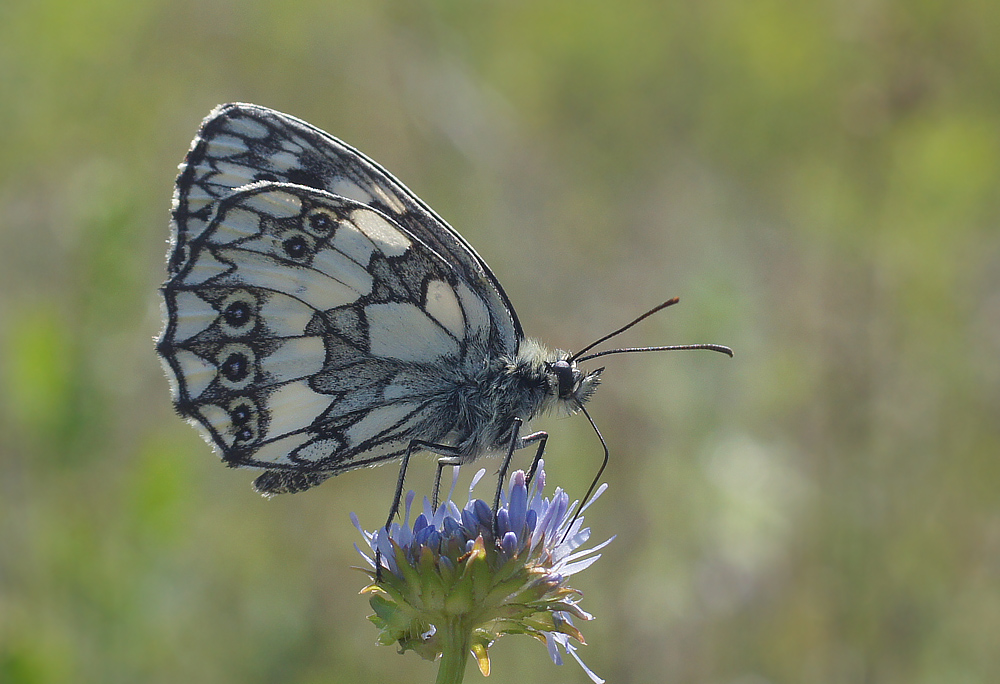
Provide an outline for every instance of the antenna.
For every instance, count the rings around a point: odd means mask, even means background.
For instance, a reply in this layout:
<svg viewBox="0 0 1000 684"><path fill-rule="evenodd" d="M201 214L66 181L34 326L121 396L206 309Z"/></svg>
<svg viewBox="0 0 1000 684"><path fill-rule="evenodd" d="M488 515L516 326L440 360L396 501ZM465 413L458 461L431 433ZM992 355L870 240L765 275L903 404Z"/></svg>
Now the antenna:
<svg viewBox="0 0 1000 684"><path fill-rule="evenodd" d="M581 362L607 355L621 353L646 352L681 350L709 350L719 352L728 355L730 358L734 356L732 349L723 345L713 344L691 344L689 345L680 345L649 347L623 348L607 350L574 359Z"/></svg>
<svg viewBox="0 0 1000 684"><path fill-rule="evenodd" d="M722 345L712 344L700 344L623 348L607 350L588 355L584 355L587 351L612 338L626 331L645 319L663 309L678 303L680 297L675 297L656 306L624 326L604 336L575 353L567 360L571 363L581 362L607 355L621 353L645 352L679 350L710 350L726 354L732 358L734 354L731 348Z"/></svg>
<svg viewBox="0 0 1000 684"><path fill-rule="evenodd" d="M580 360L580 357L586 352L600 344L626 331L646 318L665 308L675 304L679 302L679 297L675 297L658 305L640 316L626 325L586 346L567 360L571 363Z"/></svg>

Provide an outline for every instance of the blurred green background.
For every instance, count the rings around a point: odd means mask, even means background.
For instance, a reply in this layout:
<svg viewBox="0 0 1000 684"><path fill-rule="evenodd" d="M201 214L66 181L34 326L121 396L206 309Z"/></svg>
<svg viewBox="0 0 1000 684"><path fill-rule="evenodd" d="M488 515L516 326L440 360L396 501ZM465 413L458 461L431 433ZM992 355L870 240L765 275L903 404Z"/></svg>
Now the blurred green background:
<svg viewBox="0 0 1000 684"><path fill-rule="evenodd" d="M195 431L174 416L152 342L160 327L159 300L172 180L202 117L218 102L246 100L289 112L339 136L385 165L463 233L497 271L529 332L554 347L578 348L671 295L683 302L627 334L626 343L719 342L735 348L736 359L701 352L612 358L591 409L613 450L608 492L588 516L596 541L618 534L602 561L575 579L597 620L584 625L583 659L611 682L744 684L994 682L1000 675L1000 124L1000 4L983 1L623 0L453 0L440 2L3 0L0 17L0 682L15 684L62 682L430 682L435 665L375 644L348 512L375 528L384 515L397 471L392 467L349 473L307 493L265 501L250 490L251 472L224 469ZM581 496L600 459L599 446L583 417L536 422L550 432L549 478ZM536 641L509 636L494 647L492 682L587 682L575 663L556 668ZM408 482L430 484L432 466L425 458Z"/></svg>

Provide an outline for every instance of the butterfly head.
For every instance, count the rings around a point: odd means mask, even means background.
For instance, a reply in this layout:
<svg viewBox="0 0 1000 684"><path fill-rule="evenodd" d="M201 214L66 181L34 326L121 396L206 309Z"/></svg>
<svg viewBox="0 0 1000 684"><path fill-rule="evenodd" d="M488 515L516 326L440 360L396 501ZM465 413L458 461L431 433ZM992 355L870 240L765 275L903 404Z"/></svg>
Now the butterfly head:
<svg viewBox="0 0 1000 684"><path fill-rule="evenodd" d="M600 382L600 376L604 368L599 368L593 371L587 372L582 371L574 361L567 355L560 354L560 358L546 364L546 371L550 379L550 392L554 393L559 405L571 413L574 412L588 400L596 390Z"/></svg>

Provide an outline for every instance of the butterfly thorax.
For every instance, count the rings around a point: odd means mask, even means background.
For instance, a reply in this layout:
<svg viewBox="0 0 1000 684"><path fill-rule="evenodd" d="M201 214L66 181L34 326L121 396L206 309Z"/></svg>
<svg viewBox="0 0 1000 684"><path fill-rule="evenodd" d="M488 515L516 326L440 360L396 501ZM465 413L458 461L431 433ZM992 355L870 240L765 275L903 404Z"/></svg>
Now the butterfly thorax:
<svg viewBox="0 0 1000 684"><path fill-rule="evenodd" d="M596 389L602 369L585 374L568 360L568 353L559 350L552 352L533 340L523 339L516 357L501 357L481 367L479 371L468 374L453 388L450 407L455 423L446 440L459 448L463 462L470 462L487 453L501 451L509 445L516 418L525 423L540 415L553 411L569 414L574 413L587 401Z"/></svg>

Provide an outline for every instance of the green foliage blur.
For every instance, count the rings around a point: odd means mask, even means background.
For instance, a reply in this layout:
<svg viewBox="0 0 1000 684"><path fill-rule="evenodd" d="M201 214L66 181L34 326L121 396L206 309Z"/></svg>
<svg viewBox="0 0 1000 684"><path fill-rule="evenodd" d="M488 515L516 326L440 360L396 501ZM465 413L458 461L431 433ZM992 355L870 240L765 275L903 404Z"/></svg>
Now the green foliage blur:
<svg viewBox="0 0 1000 684"><path fill-rule="evenodd" d="M202 117L222 101L250 101L294 114L342 138L384 164L463 233L496 270L529 333L554 347L578 348L675 294L682 302L627 334L622 344L725 343L737 350L735 360L707 352L611 357L591 410L612 449L608 494L588 513L596 542L617 534L599 563L575 579L596 621L584 625L583 659L611 682L740 684L993 682L1000 676L1000 149L1000 4L982 1L620 0L271 1L7 0L0 4L0 681L6 684L174 682L211 683L432 682L435 665L375 644L348 512L373 529L385 516L397 470L392 466L343 475L307 493L265 501L250 490L251 472L225 469L193 429L174 416L152 341L160 329L159 300L172 180ZM600 462L600 446L583 417L536 422L550 432L549 479L580 497ZM492 682L587 682L574 662L556 668L535 641L508 637L494 647ZM434 467L424 458L408 483L428 490Z"/></svg>

